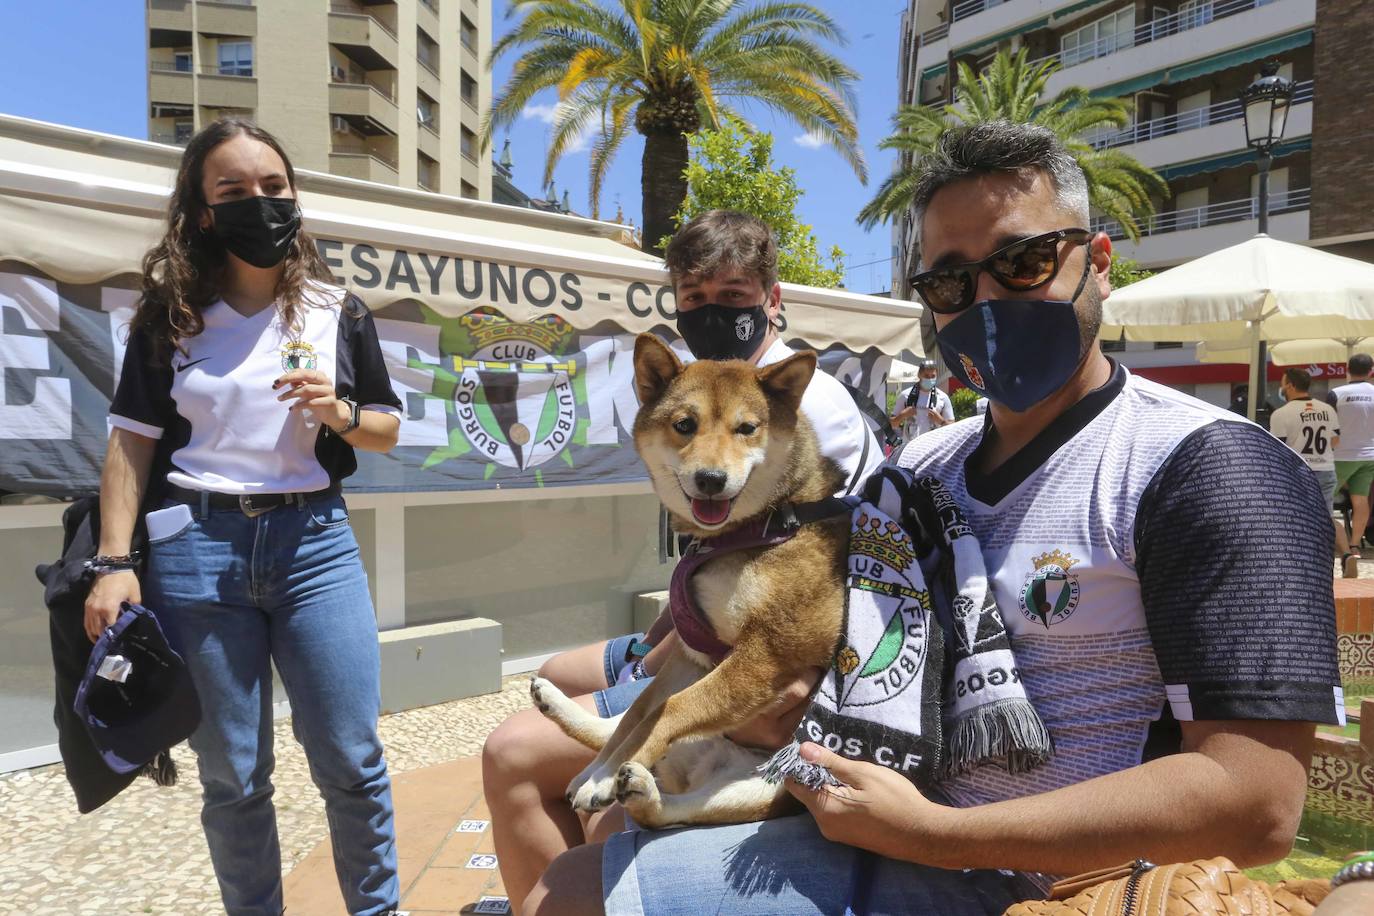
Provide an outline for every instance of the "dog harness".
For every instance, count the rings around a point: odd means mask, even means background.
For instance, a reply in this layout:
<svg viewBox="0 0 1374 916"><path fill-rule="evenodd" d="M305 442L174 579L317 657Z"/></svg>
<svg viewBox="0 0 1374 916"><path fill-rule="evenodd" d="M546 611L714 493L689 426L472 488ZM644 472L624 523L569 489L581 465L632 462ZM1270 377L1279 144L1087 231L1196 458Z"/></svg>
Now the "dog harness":
<svg viewBox="0 0 1374 916"><path fill-rule="evenodd" d="M733 648L719 639L709 621L694 600L689 584L692 576L702 564L723 554L745 549L774 546L791 539L804 524L852 510L858 502L858 497L831 497L815 502L796 505L786 504L774 510L761 522L755 521L713 538L693 540L674 570L670 580L669 607L677 634L688 647L709 657L718 665Z"/></svg>

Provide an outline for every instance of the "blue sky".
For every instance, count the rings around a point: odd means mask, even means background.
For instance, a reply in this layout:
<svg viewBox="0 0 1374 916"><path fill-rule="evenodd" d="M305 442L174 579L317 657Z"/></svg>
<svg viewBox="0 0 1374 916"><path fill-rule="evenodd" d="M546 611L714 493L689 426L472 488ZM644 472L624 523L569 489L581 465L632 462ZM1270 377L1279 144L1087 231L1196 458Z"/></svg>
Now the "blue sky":
<svg viewBox="0 0 1374 916"><path fill-rule="evenodd" d="M38 4L21 0L0 0L0 56L9 74L25 74L25 80L0 80L0 112L140 138L146 136L146 81L144 47L144 3L140 0L54 0ZM890 233L885 225L866 233L855 224L854 214L871 196L873 187L891 169L891 155L877 151L877 144L887 133L897 94L898 24L905 0L811 0L837 20L850 41L837 52L858 74L860 137L869 166L870 182L866 189L833 149L808 146L794 125L759 108L744 111L757 127L775 133L775 163L796 168L798 185L805 191L799 215L814 226L823 249L837 243L848 253L847 287L862 292L885 290L889 284ZM531 193L540 192L548 122L555 99L550 91L547 98L536 98L524 117L510 129L517 185ZM639 176L642 145L636 136L626 143L610 172L602 201L602 215L613 216L618 198L627 216L640 221ZM566 155L554 176L559 195L567 188L574 210L588 214L586 150ZM493 29L498 36L509 27L504 0L494 0ZM509 73L510 59L498 63L493 82L499 87ZM504 132L495 141L498 151Z"/></svg>

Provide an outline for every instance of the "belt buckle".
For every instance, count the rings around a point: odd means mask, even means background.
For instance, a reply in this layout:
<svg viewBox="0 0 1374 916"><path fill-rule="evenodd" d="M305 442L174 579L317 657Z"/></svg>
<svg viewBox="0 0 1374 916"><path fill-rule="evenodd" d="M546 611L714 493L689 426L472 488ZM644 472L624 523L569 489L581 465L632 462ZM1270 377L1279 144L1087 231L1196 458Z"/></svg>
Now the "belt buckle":
<svg viewBox="0 0 1374 916"><path fill-rule="evenodd" d="M250 518L256 517L266 513L275 507L255 508L252 503L252 494L243 494L238 497L239 506L244 515Z"/></svg>

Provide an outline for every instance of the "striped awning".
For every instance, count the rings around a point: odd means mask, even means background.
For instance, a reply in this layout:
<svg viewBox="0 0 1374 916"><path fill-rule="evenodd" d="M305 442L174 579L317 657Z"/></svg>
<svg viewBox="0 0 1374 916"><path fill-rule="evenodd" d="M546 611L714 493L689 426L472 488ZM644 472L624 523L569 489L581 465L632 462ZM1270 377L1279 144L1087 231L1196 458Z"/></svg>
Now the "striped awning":
<svg viewBox="0 0 1374 916"><path fill-rule="evenodd" d="M1195 161L1178 164L1159 169L1159 175L1168 180L1210 172L1245 164L1256 160L1256 155L1253 150L1247 149L1242 151ZM1276 145L1271 154L1276 159L1296 153L1310 150L1312 146L1312 138L1307 136Z"/></svg>
<svg viewBox="0 0 1374 916"><path fill-rule="evenodd" d="M1092 90L1095 96L1123 96L1161 85L1174 84L1264 58L1310 44L1313 40L1313 29L1309 29L1260 43L1234 49L1214 55L1152 72L1127 80Z"/></svg>

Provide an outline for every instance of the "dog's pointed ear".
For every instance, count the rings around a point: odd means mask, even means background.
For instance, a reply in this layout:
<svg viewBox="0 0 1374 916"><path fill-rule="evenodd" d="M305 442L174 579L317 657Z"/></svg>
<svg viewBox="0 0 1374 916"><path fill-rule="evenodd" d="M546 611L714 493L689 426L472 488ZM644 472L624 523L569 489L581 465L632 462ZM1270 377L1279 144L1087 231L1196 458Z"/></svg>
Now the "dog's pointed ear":
<svg viewBox="0 0 1374 916"><path fill-rule="evenodd" d="M805 350L783 360L758 370L759 382L770 399L789 405L793 411L799 408L803 394L817 369L818 359L815 351Z"/></svg>
<svg viewBox="0 0 1374 916"><path fill-rule="evenodd" d="M635 385L640 404L645 407L658 400L671 382L683 369L683 365L674 352L654 334L645 332L639 335L636 340L634 354Z"/></svg>

